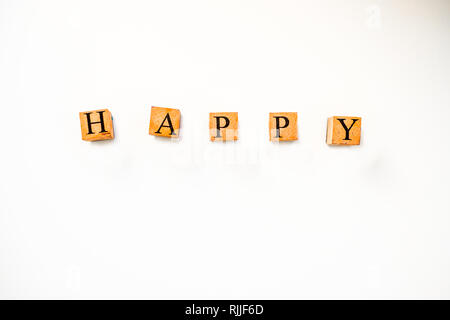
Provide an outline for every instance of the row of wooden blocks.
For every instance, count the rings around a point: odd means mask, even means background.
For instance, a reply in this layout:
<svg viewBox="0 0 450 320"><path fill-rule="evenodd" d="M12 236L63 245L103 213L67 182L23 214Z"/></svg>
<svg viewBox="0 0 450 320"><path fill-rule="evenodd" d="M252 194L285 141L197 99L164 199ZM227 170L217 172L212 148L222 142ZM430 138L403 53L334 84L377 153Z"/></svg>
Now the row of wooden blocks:
<svg viewBox="0 0 450 320"><path fill-rule="evenodd" d="M328 118L326 143L332 145L359 145L361 133L361 117L336 116ZM101 109L92 111L80 112L81 131L83 140L90 141L106 140L114 138L114 132L111 112L107 109ZM151 112L149 130L149 134L163 137L176 138L179 136L181 112L177 109L170 108L152 107ZM233 141L238 139L238 112L218 112L216 113L210 113L209 119L210 137L210 141ZM269 113L269 137L270 141L291 141L298 140L297 112Z"/></svg>

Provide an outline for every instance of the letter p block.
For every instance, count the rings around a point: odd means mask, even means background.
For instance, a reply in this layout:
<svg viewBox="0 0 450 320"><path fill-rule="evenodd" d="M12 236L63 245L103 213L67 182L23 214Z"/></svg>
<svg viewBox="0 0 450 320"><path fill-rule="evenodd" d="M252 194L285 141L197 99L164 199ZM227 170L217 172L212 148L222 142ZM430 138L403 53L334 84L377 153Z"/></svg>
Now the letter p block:
<svg viewBox="0 0 450 320"><path fill-rule="evenodd" d="M359 145L361 136L361 117L335 116L328 118L327 137L326 142L330 145Z"/></svg>
<svg viewBox="0 0 450 320"><path fill-rule="evenodd" d="M79 113L81 128L82 140L88 141L109 140L114 138L114 134L112 116L108 109L99 109L101 110L88 111Z"/></svg>
<svg viewBox="0 0 450 320"><path fill-rule="evenodd" d="M210 113L209 121L210 137L210 141L231 141L238 140L238 112L219 112L217 113Z"/></svg>
<svg viewBox="0 0 450 320"><path fill-rule="evenodd" d="M298 140L297 112L283 112L279 113L269 113L269 135L270 141L289 141Z"/></svg>

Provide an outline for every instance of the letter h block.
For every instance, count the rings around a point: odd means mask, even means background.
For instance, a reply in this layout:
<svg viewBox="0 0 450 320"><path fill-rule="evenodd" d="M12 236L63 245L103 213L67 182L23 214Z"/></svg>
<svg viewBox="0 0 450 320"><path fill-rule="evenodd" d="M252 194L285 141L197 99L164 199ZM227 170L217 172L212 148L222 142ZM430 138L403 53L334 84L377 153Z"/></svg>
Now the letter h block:
<svg viewBox="0 0 450 320"><path fill-rule="evenodd" d="M361 117L336 116L328 118L327 135L326 143L330 145L359 145L361 136Z"/></svg>
<svg viewBox="0 0 450 320"><path fill-rule="evenodd" d="M82 140L88 141L109 140L114 138L114 134L112 116L108 109L99 109L101 110L88 111L79 113L81 128Z"/></svg>

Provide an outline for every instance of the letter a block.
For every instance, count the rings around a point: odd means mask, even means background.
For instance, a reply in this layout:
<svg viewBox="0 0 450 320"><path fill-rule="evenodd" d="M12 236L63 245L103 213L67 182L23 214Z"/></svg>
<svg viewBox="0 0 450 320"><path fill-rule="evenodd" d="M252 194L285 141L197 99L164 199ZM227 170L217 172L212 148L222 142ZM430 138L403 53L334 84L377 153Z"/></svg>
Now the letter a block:
<svg viewBox="0 0 450 320"><path fill-rule="evenodd" d="M279 113L269 113L269 135L270 141L289 141L298 140L297 116L297 112L283 112Z"/></svg>
<svg viewBox="0 0 450 320"><path fill-rule="evenodd" d="M330 145L360 145L361 129L361 118L359 117L336 116L328 118L327 137L326 142Z"/></svg>
<svg viewBox="0 0 450 320"><path fill-rule="evenodd" d="M109 140L114 138L114 134L112 116L108 109L99 109L101 110L88 111L79 113L81 128L82 140L88 141Z"/></svg>
<svg viewBox="0 0 450 320"><path fill-rule="evenodd" d="M238 112L220 112L218 113L210 113L209 124L210 133L210 137L211 141L231 141L238 140Z"/></svg>
<svg viewBox="0 0 450 320"><path fill-rule="evenodd" d="M180 121L181 117L181 113L178 109L155 107L151 107L151 113L149 130L149 134L157 136L173 138L177 138L179 135Z"/></svg>

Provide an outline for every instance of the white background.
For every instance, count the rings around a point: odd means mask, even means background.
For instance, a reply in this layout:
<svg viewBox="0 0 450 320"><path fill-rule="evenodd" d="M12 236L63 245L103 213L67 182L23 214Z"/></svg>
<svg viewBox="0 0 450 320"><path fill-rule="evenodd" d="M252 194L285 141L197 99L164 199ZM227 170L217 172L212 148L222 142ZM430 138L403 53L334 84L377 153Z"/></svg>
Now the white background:
<svg viewBox="0 0 450 320"><path fill-rule="evenodd" d="M206 0L202 1L36 1L0 0L0 298L212 298L292 299L317 298L450 298L450 154L449 131L450 109L450 1L403 0L293 1ZM362 145L354 147L330 147L325 144L326 118L333 115L362 116ZM108 107L113 114L116 139L104 142L82 142L78 112ZM181 140L174 141L147 135L151 106L180 108L182 115ZM210 143L208 135L208 113L216 111L239 111L240 140L236 143ZM268 142L268 112L298 111L300 140L296 142L276 144Z"/></svg>

